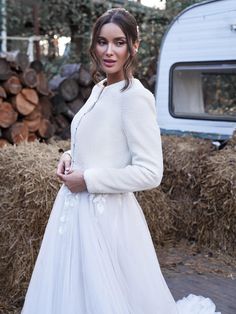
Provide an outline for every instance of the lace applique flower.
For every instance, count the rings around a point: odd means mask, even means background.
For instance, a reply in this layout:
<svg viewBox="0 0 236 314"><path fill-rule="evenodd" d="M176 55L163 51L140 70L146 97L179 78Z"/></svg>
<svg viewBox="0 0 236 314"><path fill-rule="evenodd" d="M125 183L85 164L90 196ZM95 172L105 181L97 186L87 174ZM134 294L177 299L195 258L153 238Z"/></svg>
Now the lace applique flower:
<svg viewBox="0 0 236 314"><path fill-rule="evenodd" d="M79 194L77 194L73 193L68 190L65 196L65 197L64 203L61 215L59 219L60 219L59 230L58 229L59 234L64 234L66 230L68 221L69 221L70 212L75 205L76 202L79 198Z"/></svg>
<svg viewBox="0 0 236 314"><path fill-rule="evenodd" d="M106 194L91 194L90 196L90 200L93 202L98 213L101 214L103 213L105 209L105 205L107 196Z"/></svg>

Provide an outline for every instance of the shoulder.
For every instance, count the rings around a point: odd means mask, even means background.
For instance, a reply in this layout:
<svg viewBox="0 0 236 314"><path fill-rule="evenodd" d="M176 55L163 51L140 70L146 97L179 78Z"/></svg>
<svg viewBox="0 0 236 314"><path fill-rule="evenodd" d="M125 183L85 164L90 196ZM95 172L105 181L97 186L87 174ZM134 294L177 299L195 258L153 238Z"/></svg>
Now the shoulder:
<svg viewBox="0 0 236 314"><path fill-rule="evenodd" d="M130 96L134 97L141 96L149 98L154 99L154 95L146 88L143 85L138 79L134 78L135 79L132 79L131 83L127 90L126 90L123 92L125 96L130 97Z"/></svg>
<svg viewBox="0 0 236 314"><path fill-rule="evenodd" d="M155 113L155 98L153 94L146 88L143 86L141 82L137 79L133 79L128 89L123 92L122 93L122 107L125 111L130 109L133 110L139 110L143 111L148 110L154 111L152 112Z"/></svg>

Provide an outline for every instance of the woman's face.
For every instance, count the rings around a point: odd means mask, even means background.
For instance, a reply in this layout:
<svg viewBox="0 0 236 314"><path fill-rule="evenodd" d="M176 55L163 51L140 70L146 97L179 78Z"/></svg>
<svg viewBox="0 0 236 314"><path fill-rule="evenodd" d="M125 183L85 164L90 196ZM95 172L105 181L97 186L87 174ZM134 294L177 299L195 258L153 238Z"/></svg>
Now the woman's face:
<svg viewBox="0 0 236 314"><path fill-rule="evenodd" d="M123 65L124 65L129 55L126 37L120 27L113 23L109 23L102 26L100 33L97 40L95 51L96 51L96 55L99 60L102 70L106 73L107 77L107 83L110 84L117 82L124 79Z"/></svg>

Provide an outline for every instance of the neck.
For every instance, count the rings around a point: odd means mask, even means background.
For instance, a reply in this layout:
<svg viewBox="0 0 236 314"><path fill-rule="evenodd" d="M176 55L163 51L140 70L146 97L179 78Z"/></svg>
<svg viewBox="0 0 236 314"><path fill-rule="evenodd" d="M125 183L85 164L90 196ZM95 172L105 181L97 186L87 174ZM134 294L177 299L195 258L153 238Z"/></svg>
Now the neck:
<svg viewBox="0 0 236 314"><path fill-rule="evenodd" d="M107 77L107 86L112 84L116 83L125 79L123 73L122 74L122 75L119 73L111 75L108 74ZM128 77L130 80L132 77L132 73L130 73Z"/></svg>

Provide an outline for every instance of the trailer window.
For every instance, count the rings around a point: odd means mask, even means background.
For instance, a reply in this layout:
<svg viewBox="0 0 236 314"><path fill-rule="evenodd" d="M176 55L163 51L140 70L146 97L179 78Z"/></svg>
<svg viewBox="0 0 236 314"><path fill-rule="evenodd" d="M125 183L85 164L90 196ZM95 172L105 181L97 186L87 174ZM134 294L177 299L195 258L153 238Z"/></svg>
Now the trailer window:
<svg viewBox="0 0 236 314"><path fill-rule="evenodd" d="M236 62L215 62L213 63L194 63L177 64L171 69L170 84L170 111L173 116L180 117L188 117L197 119L224 120L236 120Z"/></svg>

